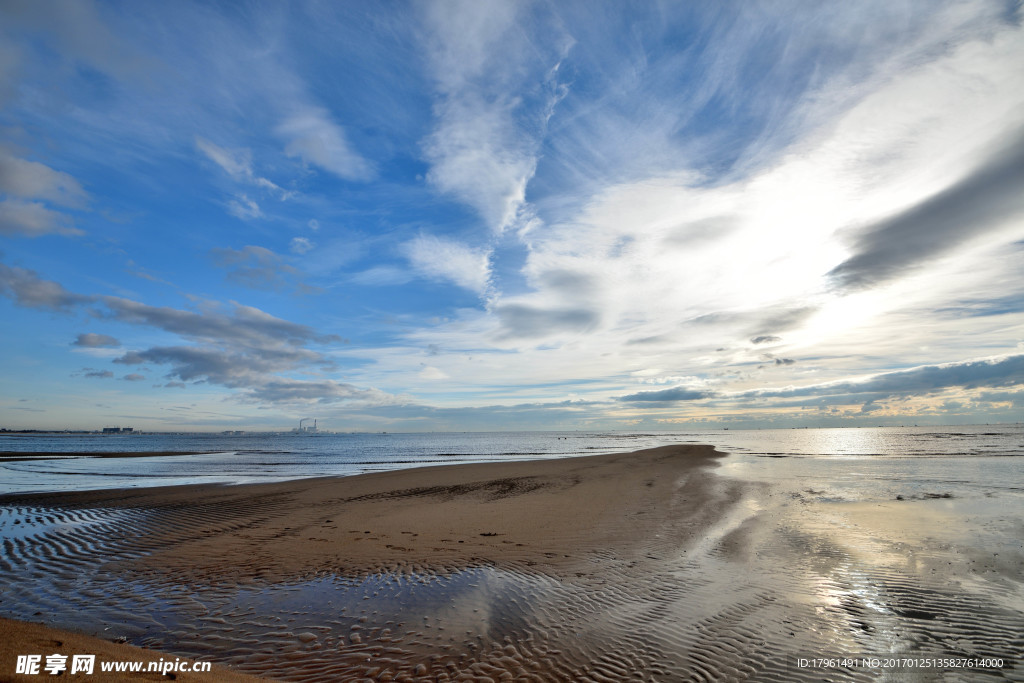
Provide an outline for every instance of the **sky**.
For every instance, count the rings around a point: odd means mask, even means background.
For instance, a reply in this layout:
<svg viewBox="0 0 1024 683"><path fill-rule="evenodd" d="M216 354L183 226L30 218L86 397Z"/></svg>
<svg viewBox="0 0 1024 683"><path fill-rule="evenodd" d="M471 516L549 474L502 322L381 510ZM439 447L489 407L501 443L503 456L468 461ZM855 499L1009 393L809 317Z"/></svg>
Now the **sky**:
<svg viewBox="0 0 1024 683"><path fill-rule="evenodd" d="M719 2L470 0L438 2L212 2L0 0L0 426L7 428L191 430L289 429L308 416L334 431L633 430L1018 422L1024 414L1024 7L1008 1Z"/></svg>

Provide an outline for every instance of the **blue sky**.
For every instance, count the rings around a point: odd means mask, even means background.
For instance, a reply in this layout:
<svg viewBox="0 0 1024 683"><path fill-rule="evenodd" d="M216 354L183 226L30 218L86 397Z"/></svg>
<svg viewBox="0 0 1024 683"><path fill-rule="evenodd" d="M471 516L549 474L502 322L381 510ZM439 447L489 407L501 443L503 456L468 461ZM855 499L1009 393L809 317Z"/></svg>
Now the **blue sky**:
<svg viewBox="0 0 1024 683"><path fill-rule="evenodd" d="M1024 41L1018 2L572 2L192 3L5 0L0 6L0 425L10 428L279 429L311 416L333 430L620 429L1013 422L1024 417Z"/></svg>

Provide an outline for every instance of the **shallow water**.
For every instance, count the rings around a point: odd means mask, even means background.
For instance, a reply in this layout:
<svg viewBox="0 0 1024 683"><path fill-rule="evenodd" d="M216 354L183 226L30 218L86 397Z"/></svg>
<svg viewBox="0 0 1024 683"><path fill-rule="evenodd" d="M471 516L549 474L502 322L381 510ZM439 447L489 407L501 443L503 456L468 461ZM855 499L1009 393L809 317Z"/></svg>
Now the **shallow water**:
<svg viewBox="0 0 1024 683"><path fill-rule="evenodd" d="M1024 679L1024 494L1016 459L1004 457L814 458L769 459L751 454L728 458L719 470L723 475L763 484L750 489L751 504L760 510L720 545L721 555L759 567L761 585L788 588L788 602L806 605L800 622L801 610L786 608L791 622L816 632L810 642L831 656L888 655L1003 658L1008 669L919 674L922 680Z"/></svg>

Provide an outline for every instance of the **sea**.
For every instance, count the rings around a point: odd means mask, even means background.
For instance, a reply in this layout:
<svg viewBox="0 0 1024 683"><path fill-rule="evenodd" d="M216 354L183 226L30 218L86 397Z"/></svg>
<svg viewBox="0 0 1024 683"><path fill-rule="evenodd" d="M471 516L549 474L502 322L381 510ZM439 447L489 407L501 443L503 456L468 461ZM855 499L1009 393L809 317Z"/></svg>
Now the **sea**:
<svg viewBox="0 0 1024 683"><path fill-rule="evenodd" d="M866 476L874 480L906 474L908 479L925 479L920 485L1007 485L1024 491L1024 469L1017 457L1024 455L1024 423L998 425L742 430L699 430L671 432L578 432L348 433L140 433L111 435L79 433L0 434L0 485L0 494L194 484L237 484L281 481L312 477L345 476L377 471L449 464L560 458L629 451L675 444L709 444L730 455L724 473L735 470L770 478L832 473L853 472L851 484ZM188 452L194 455L162 455L155 457L94 457L104 453L161 453ZM18 453L50 453L55 456L15 459Z"/></svg>

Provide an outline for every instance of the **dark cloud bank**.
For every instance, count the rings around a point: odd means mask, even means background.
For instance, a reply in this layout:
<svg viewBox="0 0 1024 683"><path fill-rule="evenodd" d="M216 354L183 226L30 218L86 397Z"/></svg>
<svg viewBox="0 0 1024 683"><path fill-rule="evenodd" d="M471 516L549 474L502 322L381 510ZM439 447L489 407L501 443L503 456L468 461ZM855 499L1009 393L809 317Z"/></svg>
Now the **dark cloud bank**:
<svg viewBox="0 0 1024 683"><path fill-rule="evenodd" d="M618 401L641 404L665 403L711 399L732 400L766 398L812 398L816 400L823 398L841 399L845 402L871 402L887 398L928 394L952 387L971 389L986 387L999 388L1024 384L1024 354L986 360L976 360L940 365L922 366L906 370L880 374L861 382L842 382L777 389L763 389L731 394L702 391L679 387L655 391L640 392L619 397Z"/></svg>
<svg viewBox="0 0 1024 683"><path fill-rule="evenodd" d="M915 206L863 231L854 244L856 253L827 274L839 290L857 290L867 288L893 278L926 261L941 255L979 235L999 227L1010 217L1024 210L1024 132L1017 131L1011 139L964 179Z"/></svg>
<svg viewBox="0 0 1024 683"><path fill-rule="evenodd" d="M152 306L121 297L80 295L69 291L57 282L42 279L35 271L0 264L0 293L23 307L66 313L85 308L93 318L154 328L179 336L193 343L128 351L112 362L129 366L147 364L169 366L167 388L180 388L185 382L214 384L241 391L243 399L264 403L293 403L355 401L382 404L396 401L395 397L374 389L365 389L327 379L298 379L283 377L281 373L315 374L334 368L334 363L322 352L307 347L315 345L328 346L344 342L339 336L319 334L309 327L278 318L256 308L236 304L226 310L214 305L202 312ZM87 348L120 346L118 340L111 336L97 333L79 334L73 345ZM111 378L112 372L88 369L86 377ZM146 377L138 373L130 373L121 378L128 381L140 381Z"/></svg>

